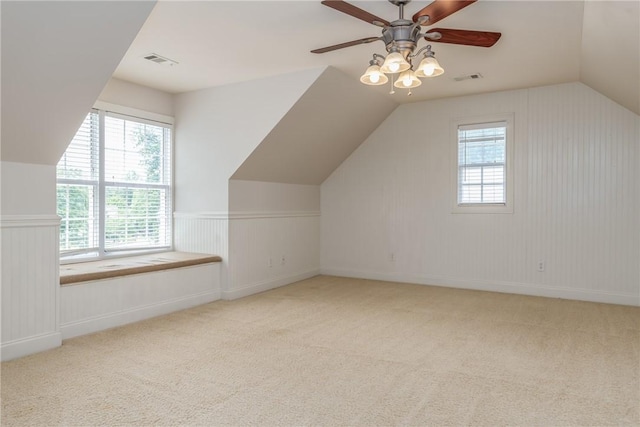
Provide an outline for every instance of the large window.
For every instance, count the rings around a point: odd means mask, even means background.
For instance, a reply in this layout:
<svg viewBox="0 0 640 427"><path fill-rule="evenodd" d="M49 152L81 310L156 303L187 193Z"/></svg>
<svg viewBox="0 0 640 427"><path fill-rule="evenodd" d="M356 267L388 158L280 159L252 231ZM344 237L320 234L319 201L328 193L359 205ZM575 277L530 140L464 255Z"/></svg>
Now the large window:
<svg viewBox="0 0 640 427"><path fill-rule="evenodd" d="M97 110L93 110L85 119L57 166L57 211L61 218L60 235L60 249L62 257L103 257L109 254L166 248L171 248L171 182L171 129L169 125Z"/></svg>
<svg viewBox="0 0 640 427"><path fill-rule="evenodd" d="M463 120L456 123L456 205L453 211L460 212L468 211L473 212L500 212L511 211L512 192L508 191L513 184L510 172L512 168L512 120L509 116L495 121L467 122Z"/></svg>

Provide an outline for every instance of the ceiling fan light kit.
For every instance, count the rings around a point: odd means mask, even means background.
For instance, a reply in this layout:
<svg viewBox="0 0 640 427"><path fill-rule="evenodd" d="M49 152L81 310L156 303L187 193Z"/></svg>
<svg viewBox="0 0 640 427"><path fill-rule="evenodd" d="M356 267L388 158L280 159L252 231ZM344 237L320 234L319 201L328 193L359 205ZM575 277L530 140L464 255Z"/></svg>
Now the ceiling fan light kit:
<svg viewBox="0 0 640 427"><path fill-rule="evenodd" d="M314 53L323 53L356 45L369 43L380 40L384 42L388 54L386 56L374 53L367 69L360 79L362 83L369 85L382 85L389 81L388 73L392 78L392 86L391 93L395 93L392 87L409 89L408 95L411 95L411 89L422 85L421 78L435 77L443 74L444 70L435 57L430 45L421 48L414 53L418 45L419 40L423 38L428 41L474 46L491 47L497 42L502 34L493 32L450 29L432 29L423 33L422 26L432 25L478 0L436 0L413 15L412 20L404 19L404 6L412 0L387 0L399 8L399 19L389 22L342 0L322 0L322 4L382 28L382 37L369 37L310 51ZM415 70L413 62L424 51L423 58ZM395 75L399 76L393 83Z"/></svg>
<svg viewBox="0 0 640 427"><path fill-rule="evenodd" d="M395 87L400 88L412 89L421 85L422 81L416 77L415 73L410 70L406 70L400 74L398 78L394 84Z"/></svg>
<svg viewBox="0 0 640 427"><path fill-rule="evenodd" d="M384 59L384 61L380 68L381 71L386 74L394 74L403 72L411 68L411 64L406 60L404 55L397 51L391 51L386 58L383 55L375 55Z"/></svg>
<svg viewBox="0 0 640 427"><path fill-rule="evenodd" d="M370 65L367 69L365 73L360 77L360 81L365 84L370 85L382 85L388 83L388 77L382 72L380 68L381 68L374 55L374 59L370 60Z"/></svg>
<svg viewBox="0 0 640 427"><path fill-rule="evenodd" d="M435 77L440 75L444 73L444 69L441 67L430 48L432 46L428 45L425 54L424 58L420 63L417 70L415 71L415 75L420 78L429 77Z"/></svg>

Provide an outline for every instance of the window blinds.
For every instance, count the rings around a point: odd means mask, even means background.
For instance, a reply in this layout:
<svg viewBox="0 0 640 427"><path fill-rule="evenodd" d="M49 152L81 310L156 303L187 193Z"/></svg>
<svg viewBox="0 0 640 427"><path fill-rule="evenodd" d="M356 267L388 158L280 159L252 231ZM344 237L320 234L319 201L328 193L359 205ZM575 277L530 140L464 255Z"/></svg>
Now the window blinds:
<svg viewBox="0 0 640 427"><path fill-rule="evenodd" d="M506 122L488 123L458 126L458 204L505 204L505 187L506 169L505 165L506 153Z"/></svg>
<svg viewBox="0 0 640 427"><path fill-rule="evenodd" d="M99 244L98 230L98 166L99 116L97 111L92 111L85 119L59 162L57 166L57 213L61 217L60 232L60 251L64 254L72 254L97 252Z"/></svg>
<svg viewBox="0 0 640 427"><path fill-rule="evenodd" d="M102 256L110 252L151 249L171 246L171 215L172 209L171 192L171 129L166 125L101 111L92 111L85 120L58 164L58 213L62 218L60 234L60 249L63 256L81 253Z"/></svg>
<svg viewBox="0 0 640 427"><path fill-rule="evenodd" d="M170 128L129 120L110 113L105 118L104 168L105 172L105 250L127 250L170 245L171 219L171 183L170 132Z"/></svg>

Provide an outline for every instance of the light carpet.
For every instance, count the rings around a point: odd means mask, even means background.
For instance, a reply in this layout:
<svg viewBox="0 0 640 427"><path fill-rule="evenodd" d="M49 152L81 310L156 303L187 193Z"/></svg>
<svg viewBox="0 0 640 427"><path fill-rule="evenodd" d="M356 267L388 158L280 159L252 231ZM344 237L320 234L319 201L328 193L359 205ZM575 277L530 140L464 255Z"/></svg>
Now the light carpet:
<svg viewBox="0 0 640 427"><path fill-rule="evenodd" d="M330 426L343 425L389 426L396 425L543 425L640 425L640 308L376 281L320 276L236 301L220 301L135 324L65 341L63 347L2 364L2 425L48 425L259 425L263 426L314 425Z"/></svg>

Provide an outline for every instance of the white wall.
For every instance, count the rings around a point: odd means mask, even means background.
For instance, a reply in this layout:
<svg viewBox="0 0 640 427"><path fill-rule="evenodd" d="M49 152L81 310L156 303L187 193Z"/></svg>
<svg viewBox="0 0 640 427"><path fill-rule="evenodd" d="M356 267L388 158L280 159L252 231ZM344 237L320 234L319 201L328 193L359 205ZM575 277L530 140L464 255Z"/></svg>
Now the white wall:
<svg viewBox="0 0 640 427"><path fill-rule="evenodd" d="M2 1L2 83L2 140L1 155L3 161L54 165L63 154L89 109L117 66L154 6L156 1L79 2L65 1ZM34 113L39 113L38 119L34 121Z"/></svg>
<svg viewBox="0 0 640 427"><path fill-rule="evenodd" d="M223 294L225 298L232 299L262 291L317 275L320 267L320 187L315 185L303 185L235 180L230 180L229 185L230 208L229 225L230 238L229 245L229 286Z"/></svg>
<svg viewBox="0 0 640 427"><path fill-rule="evenodd" d="M3 161L0 165L0 205L2 215L56 215L56 171L55 166L9 162Z"/></svg>
<svg viewBox="0 0 640 427"><path fill-rule="evenodd" d="M60 345L58 245L59 220L56 214L55 166L88 111L156 2L37 2L2 2L2 138L0 173L2 196L0 213L2 280L1 286L2 300L2 360L16 357ZM41 113L38 120L33 120L35 111ZM113 32L114 25L118 27L118 33Z"/></svg>
<svg viewBox="0 0 640 427"><path fill-rule="evenodd" d="M2 161L0 166L1 206L0 213L1 323L1 360L22 356L32 352L45 350L60 345L61 339L58 324L58 297L59 293L58 246L59 219L56 214L55 166L16 163Z"/></svg>
<svg viewBox="0 0 640 427"><path fill-rule="evenodd" d="M232 256L230 252L230 240L239 230L229 222L237 220L230 211L230 197L240 209L250 208L252 212L260 214L266 210L285 211L309 198L305 191L295 193L270 191L255 201L247 200L258 193L250 184L232 196L230 192L230 177L320 75L324 69L315 69L258 80L176 95L175 112L176 123L175 128L175 250L216 254L222 257L221 274L221 284L224 298L238 297L228 292L237 287L234 276L230 279L232 257L239 262L237 268L253 268L250 255L236 253ZM244 215L244 221L258 220ZM247 280L241 278L242 287ZM298 196L302 197L301 202L296 202Z"/></svg>
<svg viewBox="0 0 640 427"><path fill-rule="evenodd" d="M112 78L104 88L98 98L98 100L109 103L167 116L174 117L174 95L159 90Z"/></svg>
<svg viewBox="0 0 640 427"><path fill-rule="evenodd" d="M639 159L640 118L579 82L569 84L402 105L322 184L322 272L331 274L382 279L640 305L640 239L640 173L636 165ZM451 120L460 117L515 112L515 205L513 214L451 214L455 194L450 183L455 165L452 150ZM537 272L537 261L545 261L545 272Z"/></svg>
<svg viewBox="0 0 640 427"><path fill-rule="evenodd" d="M228 181L237 169L322 72L322 68L300 72L180 94L176 96L175 113L176 122L175 129L176 148L175 153L175 210L181 213L206 212L226 212L228 208Z"/></svg>
<svg viewBox="0 0 640 427"><path fill-rule="evenodd" d="M299 212L304 213L320 211L320 186L316 185L283 184L279 183L256 181L250 181L231 179L229 183L229 211L235 213L246 213L265 212L269 213L290 212Z"/></svg>
<svg viewBox="0 0 640 427"><path fill-rule="evenodd" d="M216 254L222 256L222 296L226 299L235 299L319 274L320 246L320 186L229 180L229 211L218 213L177 213L175 221L175 247L179 250Z"/></svg>

